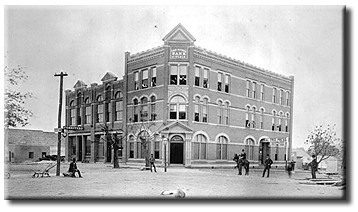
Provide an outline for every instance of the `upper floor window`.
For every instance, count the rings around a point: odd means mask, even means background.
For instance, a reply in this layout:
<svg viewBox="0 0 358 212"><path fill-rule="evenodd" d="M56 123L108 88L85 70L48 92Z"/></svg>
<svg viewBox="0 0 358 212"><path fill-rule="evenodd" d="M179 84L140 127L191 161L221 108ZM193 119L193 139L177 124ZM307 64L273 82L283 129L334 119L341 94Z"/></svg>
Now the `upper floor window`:
<svg viewBox="0 0 358 212"><path fill-rule="evenodd" d="M248 79L246 82L246 96L249 97L250 97L250 82Z"/></svg>
<svg viewBox="0 0 358 212"><path fill-rule="evenodd" d="M252 98L256 99L256 87L257 83L255 82L253 82L252 85Z"/></svg>
<svg viewBox="0 0 358 212"><path fill-rule="evenodd" d="M286 91L286 105L289 106L289 101L290 95L289 91Z"/></svg>
<svg viewBox="0 0 358 212"><path fill-rule="evenodd" d="M98 106L97 104L97 112L96 123L102 123L103 121L103 104L99 104Z"/></svg>
<svg viewBox="0 0 358 212"><path fill-rule="evenodd" d="M157 83L156 77L157 73L157 71L156 67L153 67L151 70L152 74L151 72L151 81L152 87L155 87Z"/></svg>
<svg viewBox="0 0 358 212"><path fill-rule="evenodd" d="M260 91L261 93L260 98L263 102L264 98L264 86L266 85L262 84L261 85Z"/></svg>
<svg viewBox="0 0 358 212"><path fill-rule="evenodd" d="M133 102L133 122L138 122L138 99L134 99Z"/></svg>
<svg viewBox="0 0 358 212"><path fill-rule="evenodd" d="M224 124L228 125L229 123L229 103L227 102L226 101L224 107L223 112Z"/></svg>
<svg viewBox="0 0 358 212"><path fill-rule="evenodd" d="M273 88L272 98L272 102L275 103L276 103L276 95L277 89L275 88Z"/></svg>
<svg viewBox="0 0 358 212"><path fill-rule="evenodd" d="M121 101L117 101L115 106L116 116L116 121L121 121L123 118L123 100L119 100Z"/></svg>
<svg viewBox="0 0 358 212"><path fill-rule="evenodd" d="M223 123L222 116L222 106L223 104L221 100L219 100L218 103L217 110L218 124L222 124Z"/></svg>
<svg viewBox="0 0 358 212"><path fill-rule="evenodd" d="M194 85L196 86L200 86L200 67L197 67L196 65L195 70L195 74Z"/></svg>
<svg viewBox="0 0 358 212"><path fill-rule="evenodd" d="M280 104L283 105L284 104L283 97L283 90L280 90Z"/></svg>
<svg viewBox="0 0 358 212"><path fill-rule="evenodd" d="M122 99L123 97L123 93L121 91L117 91L119 92L116 92L115 97L117 99Z"/></svg>
<svg viewBox="0 0 358 212"><path fill-rule="evenodd" d="M208 88L208 72L209 70L205 68L203 70L203 88Z"/></svg>
<svg viewBox="0 0 358 212"><path fill-rule="evenodd" d="M151 100L150 106L151 104L150 109L151 115L150 119L151 121L155 121L156 119L157 114L156 111L156 98L155 96L151 96L150 100Z"/></svg>
<svg viewBox="0 0 358 212"><path fill-rule="evenodd" d="M170 101L170 113L169 115L170 119L186 119L186 101L182 96L178 95L177 95L173 97L172 98Z"/></svg>
<svg viewBox="0 0 358 212"><path fill-rule="evenodd" d="M251 116L251 121L250 126L253 128L257 127L254 125L256 125L255 121L256 119L255 114L256 116L256 107L254 106L252 107Z"/></svg>
<svg viewBox="0 0 358 212"><path fill-rule="evenodd" d="M148 82L149 84L148 79L148 69L144 70L142 72L142 88L148 88Z"/></svg>
<svg viewBox="0 0 358 212"><path fill-rule="evenodd" d="M170 68L170 84L173 85L186 85L187 83L187 65L171 65Z"/></svg>
<svg viewBox="0 0 358 212"><path fill-rule="evenodd" d="M92 112L91 108L92 110L91 106L87 106L85 109L85 124L91 124L91 117Z"/></svg>
<svg viewBox="0 0 358 212"><path fill-rule="evenodd" d="M85 104L90 104L90 100L88 96L85 100Z"/></svg>
<svg viewBox="0 0 358 212"><path fill-rule="evenodd" d="M229 80L230 76L229 75L225 75L225 92L228 93L229 93Z"/></svg>
<svg viewBox="0 0 358 212"><path fill-rule="evenodd" d="M134 84L135 90L139 90L139 72L135 72L134 75L134 79L135 83Z"/></svg>
<svg viewBox="0 0 358 212"><path fill-rule="evenodd" d="M272 131L276 130L275 129L275 123L276 115L276 111L273 111L272 124Z"/></svg>
<svg viewBox="0 0 358 212"><path fill-rule="evenodd" d="M250 123L249 118L250 110L250 106L246 106L246 111L245 118L246 116L245 123L245 127L249 128L250 126L250 125L249 121Z"/></svg>
<svg viewBox="0 0 358 212"><path fill-rule="evenodd" d="M222 80L223 74L222 73L218 73L218 80L217 89L218 91L222 91Z"/></svg>
<svg viewBox="0 0 358 212"><path fill-rule="evenodd" d="M71 109L70 112L70 125L75 125L76 123L76 116L75 112L76 114L76 109Z"/></svg>
<svg viewBox="0 0 358 212"><path fill-rule="evenodd" d="M265 109L261 108L260 121L260 129L263 129L264 128L264 124L263 126L264 123L263 120L264 110Z"/></svg>
<svg viewBox="0 0 358 212"><path fill-rule="evenodd" d="M148 121L148 101L147 97L142 97L141 100L141 106L140 115L141 121Z"/></svg>
<svg viewBox="0 0 358 212"><path fill-rule="evenodd" d="M200 121L199 106L200 102L200 98L197 96L195 97L194 110L194 121L198 122Z"/></svg>
<svg viewBox="0 0 358 212"><path fill-rule="evenodd" d="M208 100L209 99L205 98L203 100L203 104L202 111L203 109L202 120L204 122L208 122Z"/></svg>

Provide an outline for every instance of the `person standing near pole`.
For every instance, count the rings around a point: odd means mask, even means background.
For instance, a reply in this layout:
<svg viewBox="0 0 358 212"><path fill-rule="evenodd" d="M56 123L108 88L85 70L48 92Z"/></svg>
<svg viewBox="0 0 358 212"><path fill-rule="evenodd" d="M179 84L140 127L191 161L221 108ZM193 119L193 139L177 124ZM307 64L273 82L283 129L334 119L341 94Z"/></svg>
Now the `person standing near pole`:
<svg viewBox="0 0 358 212"><path fill-rule="evenodd" d="M266 159L264 163L265 168L264 169L262 177L264 177L264 176L266 172L267 169L267 178L269 178L270 169L272 164L273 164L273 162L270 157L269 154L267 154Z"/></svg>
<svg viewBox="0 0 358 212"><path fill-rule="evenodd" d="M317 159L316 161L316 156L314 155L312 155L312 159L313 157L312 161L307 165L311 166L311 171L312 179L316 179L316 173L318 166Z"/></svg>
<svg viewBox="0 0 358 212"><path fill-rule="evenodd" d="M150 165L150 169L152 173L152 167L154 167L154 171L157 172L156 169L154 162L155 164L155 158L152 153L149 159Z"/></svg>

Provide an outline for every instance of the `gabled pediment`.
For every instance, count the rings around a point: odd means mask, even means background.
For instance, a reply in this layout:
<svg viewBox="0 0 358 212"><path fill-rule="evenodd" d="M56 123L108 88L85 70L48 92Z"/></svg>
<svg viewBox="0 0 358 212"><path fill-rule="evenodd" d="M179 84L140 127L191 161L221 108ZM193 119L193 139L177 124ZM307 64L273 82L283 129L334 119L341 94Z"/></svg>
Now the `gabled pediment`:
<svg viewBox="0 0 358 212"><path fill-rule="evenodd" d="M192 129L188 126L184 124L181 122L173 122L171 123L166 126L165 126L158 131L162 132L161 131L180 132L193 132L193 129Z"/></svg>
<svg viewBox="0 0 358 212"><path fill-rule="evenodd" d="M76 89L80 88L84 88L88 86L81 80L79 80L75 83L74 88Z"/></svg>
<svg viewBox="0 0 358 212"><path fill-rule="evenodd" d="M114 73L108 72L103 76L103 78L101 80L102 82L111 81L117 80L118 77L113 74Z"/></svg>
<svg viewBox="0 0 358 212"><path fill-rule="evenodd" d="M163 39L163 40L166 44L169 43L192 43L196 40L183 26L179 23L176 27L169 32Z"/></svg>

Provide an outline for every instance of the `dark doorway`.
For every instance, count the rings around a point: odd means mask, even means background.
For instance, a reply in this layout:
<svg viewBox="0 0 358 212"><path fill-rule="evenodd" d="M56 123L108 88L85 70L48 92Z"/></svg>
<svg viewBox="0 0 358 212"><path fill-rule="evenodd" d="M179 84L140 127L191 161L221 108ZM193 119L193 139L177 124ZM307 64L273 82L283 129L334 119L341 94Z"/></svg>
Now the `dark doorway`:
<svg viewBox="0 0 358 212"><path fill-rule="evenodd" d="M112 151L111 143L109 142L107 142L107 149L106 162L111 162L111 149Z"/></svg>
<svg viewBox="0 0 358 212"><path fill-rule="evenodd" d="M261 144L259 148L259 157L261 158L259 158L262 164L263 164L266 158L266 155L271 153L270 152L269 142L261 142Z"/></svg>
<svg viewBox="0 0 358 212"><path fill-rule="evenodd" d="M77 137L79 138L78 141L78 150L77 161L82 161L83 160L82 155L82 137Z"/></svg>
<svg viewBox="0 0 358 212"><path fill-rule="evenodd" d="M183 143L170 143L170 163L175 164L183 164Z"/></svg>
<svg viewBox="0 0 358 212"><path fill-rule="evenodd" d="M9 151L9 162L12 162L11 157L11 151Z"/></svg>

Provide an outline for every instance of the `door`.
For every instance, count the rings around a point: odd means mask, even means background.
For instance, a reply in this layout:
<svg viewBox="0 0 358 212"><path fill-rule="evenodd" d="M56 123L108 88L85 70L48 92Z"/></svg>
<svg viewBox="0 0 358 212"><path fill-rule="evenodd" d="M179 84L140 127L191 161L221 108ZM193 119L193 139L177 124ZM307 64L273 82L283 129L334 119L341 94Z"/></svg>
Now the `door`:
<svg viewBox="0 0 358 212"><path fill-rule="evenodd" d="M83 160L82 155L82 137L77 137L79 138L78 141L78 150L77 161L82 161Z"/></svg>
<svg viewBox="0 0 358 212"><path fill-rule="evenodd" d="M183 143L170 143L170 163L173 164L183 164Z"/></svg>

